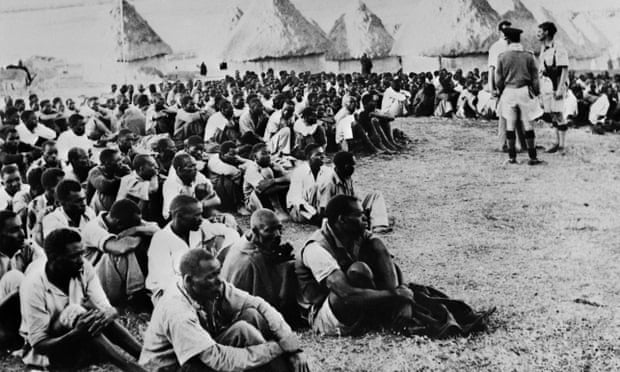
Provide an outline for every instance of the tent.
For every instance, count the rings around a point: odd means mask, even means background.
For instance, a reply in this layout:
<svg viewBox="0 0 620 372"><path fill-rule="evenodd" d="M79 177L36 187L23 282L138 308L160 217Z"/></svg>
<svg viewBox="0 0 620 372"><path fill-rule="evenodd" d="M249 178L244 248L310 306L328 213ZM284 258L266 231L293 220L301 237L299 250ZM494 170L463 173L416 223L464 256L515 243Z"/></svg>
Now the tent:
<svg viewBox="0 0 620 372"><path fill-rule="evenodd" d="M270 67L275 69L284 68L318 71L322 70L324 66L324 54L329 48L329 41L322 30L303 16L297 8L288 0L254 0L251 6L240 20L228 39L222 53L223 60L229 62L238 62L228 64L242 68L263 70Z"/></svg>
<svg viewBox="0 0 620 372"><path fill-rule="evenodd" d="M114 20L113 26L116 36L116 49L117 55L116 60L119 62L129 62L150 59L148 58L159 57L172 54L172 50L151 27L146 21L127 0L121 0L118 5L112 9L111 14Z"/></svg>

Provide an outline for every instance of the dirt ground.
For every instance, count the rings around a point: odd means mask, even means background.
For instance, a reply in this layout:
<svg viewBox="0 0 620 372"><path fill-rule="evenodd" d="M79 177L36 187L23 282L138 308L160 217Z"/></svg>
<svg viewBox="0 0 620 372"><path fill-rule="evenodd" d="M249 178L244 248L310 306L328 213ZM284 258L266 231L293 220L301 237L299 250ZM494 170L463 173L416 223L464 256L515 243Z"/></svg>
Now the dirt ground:
<svg viewBox="0 0 620 372"><path fill-rule="evenodd" d="M495 150L494 123L427 119L401 119L395 124L414 140L409 151L393 157L378 156L360 159L354 176L359 194L374 190L384 192L390 213L396 218L395 230L384 237L409 281L433 286L480 309L497 306L488 332L474 337L436 341L420 337L406 338L383 334L371 334L361 338L320 338L307 332L302 334L303 344L314 371L620 371L620 241L620 137L616 135L597 136L584 129L573 129L568 134L568 149L565 155L539 154L546 164L535 167L503 164L508 156ZM299 245L312 229L286 224L286 235ZM551 129L537 126L538 143L549 145L553 139ZM4 358L0 363L1 370L17 371L23 368L14 358ZM131 317L127 320L134 330L143 329L144 322ZM114 370L105 365L91 370ZM527 160L527 154L519 154L520 159Z"/></svg>

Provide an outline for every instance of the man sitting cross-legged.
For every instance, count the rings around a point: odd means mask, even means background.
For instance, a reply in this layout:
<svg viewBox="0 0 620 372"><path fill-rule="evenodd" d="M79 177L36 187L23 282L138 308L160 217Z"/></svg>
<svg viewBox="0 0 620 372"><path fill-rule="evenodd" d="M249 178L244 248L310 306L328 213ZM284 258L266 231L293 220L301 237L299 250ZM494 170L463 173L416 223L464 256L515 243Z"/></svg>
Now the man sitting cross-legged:
<svg viewBox="0 0 620 372"><path fill-rule="evenodd" d="M318 188L320 179L330 172L330 169L324 165L324 160L325 154L322 146L312 143L305 147L305 157L308 161L302 162L291 172L290 178L291 182L289 190L287 194L287 208L292 220L299 223L310 223L319 226L321 221Z"/></svg>
<svg viewBox="0 0 620 372"><path fill-rule="evenodd" d="M237 288L244 290L251 294L262 298L284 315L285 319L290 323L299 323L299 313L296 301L296 281L293 268L292 246L288 243L282 244L281 238L283 226L273 211L266 209L259 209L252 214L250 221L250 231L230 248L222 264L222 278L232 284Z"/></svg>
<svg viewBox="0 0 620 372"><path fill-rule="evenodd" d="M220 262L204 249L192 249L183 255L180 262L180 277L172 283L156 306L144 337L144 344L139 363L153 371L239 371L244 370L265 371L286 371L307 372L309 369L297 337L279 313L263 300L238 289L220 279Z"/></svg>
<svg viewBox="0 0 620 372"><path fill-rule="evenodd" d="M97 217L86 224L82 231L87 252L87 258L95 268L105 293L112 304L117 305L126 301L130 297L142 293L145 288L144 284L147 267L147 251L152 235L160 229L155 222L148 223L142 220L140 210L137 204L127 199L121 199L114 203L109 212L101 212Z"/></svg>
<svg viewBox="0 0 620 372"><path fill-rule="evenodd" d="M202 218L203 209L200 202L191 196L183 195L178 195L172 201L170 205L171 222L161 230L154 234L148 252L148 274L146 280L146 288L151 291L154 304L160 298L166 286L178 276L178 266L181 255L190 249L197 248L205 249L216 256L223 250L224 251L239 239L239 234L234 230L220 223L212 223Z"/></svg>
<svg viewBox="0 0 620 372"><path fill-rule="evenodd" d="M336 195L328 204L326 210L327 219L321 228L314 233L303 246L295 251L295 270L299 287L299 304L307 311L309 324L316 333L331 335L344 335L359 332L362 326L371 328L381 326L408 333L422 333L432 337L442 337L460 334L465 335L483 329L486 318L491 313L476 313L465 303L451 299L433 288L411 284L403 285L401 275L384 243L366 230L365 214L358 200L354 197L346 195Z"/></svg>
<svg viewBox="0 0 620 372"><path fill-rule="evenodd" d="M82 259L85 251L80 234L74 230L63 228L50 233L45 242L45 252L48 257L33 262L22 283L20 290L22 320L21 331L30 347L24 358L24 362L30 367L41 369L48 367L74 370L99 360L110 362L125 371L144 371L135 361L140 351L140 345L125 328L116 322L117 312L110 304L104 293L93 267Z"/></svg>
<svg viewBox="0 0 620 372"><path fill-rule="evenodd" d="M278 216L281 220L287 220L288 216L284 208L286 198L286 194L289 188L290 180L288 175L282 167L272 162L269 150L265 144L257 144L252 149L253 157L255 161L247 164L246 170L244 176L243 190L244 194L246 208L251 211L266 207L275 211Z"/></svg>

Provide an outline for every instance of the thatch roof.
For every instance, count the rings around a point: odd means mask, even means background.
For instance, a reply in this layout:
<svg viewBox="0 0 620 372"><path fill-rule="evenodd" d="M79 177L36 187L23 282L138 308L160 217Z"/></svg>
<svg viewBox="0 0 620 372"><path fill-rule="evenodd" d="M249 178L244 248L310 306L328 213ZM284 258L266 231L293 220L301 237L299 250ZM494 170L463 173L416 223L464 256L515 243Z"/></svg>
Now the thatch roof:
<svg viewBox="0 0 620 372"><path fill-rule="evenodd" d="M223 50L222 56L224 60L239 61L251 61L269 58L282 58L321 54L326 52L329 48L329 41L322 30L305 18L289 0L254 0L252 6L241 19L229 38Z"/></svg>
<svg viewBox="0 0 620 372"><path fill-rule="evenodd" d="M238 24L242 17L243 17L244 13L238 6L234 6L230 8L229 7L227 15L224 20L227 22L228 26L228 31L232 31Z"/></svg>
<svg viewBox="0 0 620 372"><path fill-rule="evenodd" d="M146 21L127 0L122 0L123 27L120 26L121 9L120 5L115 6L111 12L113 20L113 27L116 38L116 45L117 61L126 62L140 60L172 54L172 50L150 26Z"/></svg>
<svg viewBox="0 0 620 372"><path fill-rule="evenodd" d="M432 1L419 1L397 33L392 51L393 55L443 56L450 57L487 53L489 48L496 38L495 31L500 18L496 11L492 8L486 0L436 0Z"/></svg>
<svg viewBox="0 0 620 372"><path fill-rule="evenodd" d="M383 57L389 55L394 41L393 37L385 28L382 21L360 0L358 4L347 12L343 14L337 19L328 36L332 44L331 48L327 55L328 59L340 60L353 59L359 59L365 52L370 58L379 57Z"/></svg>
<svg viewBox="0 0 620 372"><path fill-rule="evenodd" d="M514 27L520 28L524 31L521 37L521 41L525 48L526 49L538 53L540 46L540 42L536 36L536 34L538 27L538 23L530 10L519 0L512 0L513 6L510 10L501 15L501 19L510 21Z"/></svg>

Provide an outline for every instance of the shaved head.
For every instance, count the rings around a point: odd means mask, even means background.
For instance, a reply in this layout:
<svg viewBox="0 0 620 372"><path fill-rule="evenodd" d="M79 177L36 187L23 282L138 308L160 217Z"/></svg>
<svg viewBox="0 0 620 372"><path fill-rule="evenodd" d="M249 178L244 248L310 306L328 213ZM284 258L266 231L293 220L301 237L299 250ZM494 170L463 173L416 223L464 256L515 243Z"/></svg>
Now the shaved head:
<svg viewBox="0 0 620 372"><path fill-rule="evenodd" d="M175 216L177 213L189 210L192 207L200 202L196 198L186 195L178 195L171 201L170 208L170 212L171 216Z"/></svg>
<svg viewBox="0 0 620 372"><path fill-rule="evenodd" d="M256 229L260 229L274 221L279 222L278 218L273 211L265 208L256 210L251 216L250 221L250 227L252 230Z"/></svg>

